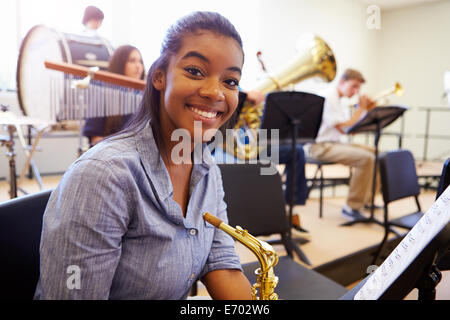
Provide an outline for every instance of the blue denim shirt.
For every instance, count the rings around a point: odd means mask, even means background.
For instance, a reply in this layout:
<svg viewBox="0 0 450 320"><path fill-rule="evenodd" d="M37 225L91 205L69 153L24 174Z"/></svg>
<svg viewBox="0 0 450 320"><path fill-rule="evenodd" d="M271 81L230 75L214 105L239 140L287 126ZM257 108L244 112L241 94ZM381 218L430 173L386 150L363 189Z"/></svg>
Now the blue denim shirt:
<svg viewBox="0 0 450 320"><path fill-rule="evenodd" d="M35 299L182 299L186 297L193 283L210 271L221 269L241 269L239 258L234 249L234 241L229 235L205 222L202 217L204 212L209 212L227 222L226 207L220 171L208 151L204 153L207 163L194 164L191 176L189 201L185 219L179 205L173 198L173 189L169 175L156 145L150 125L133 136L111 138L95 146L74 162L64 175L59 185L52 194L45 212L40 249L40 277L35 295Z"/></svg>

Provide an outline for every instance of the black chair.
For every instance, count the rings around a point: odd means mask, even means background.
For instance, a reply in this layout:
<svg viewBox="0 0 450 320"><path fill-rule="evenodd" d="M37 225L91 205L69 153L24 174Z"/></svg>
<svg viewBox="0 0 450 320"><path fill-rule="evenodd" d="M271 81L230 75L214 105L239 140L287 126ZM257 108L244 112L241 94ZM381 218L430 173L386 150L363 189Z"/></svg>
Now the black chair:
<svg viewBox="0 0 450 320"><path fill-rule="evenodd" d="M1 284L0 299L28 300L33 298L35 290L39 277L39 249L42 225L42 218L50 195L52 190L41 191L41 192L13 199L0 203L0 273L2 277Z"/></svg>
<svg viewBox="0 0 450 320"><path fill-rule="evenodd" d="M317 166L314 176L311 180L311 184L308 188L308 194L307 198L309 198L309 195L312 190L316 187L318 180L319 194L319 218L323 218L323 190L326 185L325 186L325 181L323 171L323 166L337 164L334 162L322 161L312 157L313 156L306 156L304 161L308 164L312 164ZM316 176L319 174L319 177Z"/></svg>
<svg viewBox="0 0 450 320"><path fill-rule="evenodd" d="M227 211L230 225L234 226L238 225L246 229L254 236L265 236L279 234L288 254L287 256L282 256L274 270L279 279L279 283L275 290L281 299L303 300L310 299L336 299L346 293L347 289L318 273L303 266L292 259L292 244L286 236L289 230L287 219L281 179L279 174L269 175L261 175L262 164L225 164L219 166L222 172L223 184L225 192L225 200L228 207ZM254 272L259 266L258 262L243 265L244 272L251 283L256 283L256 276Z"/></svg>
<svg viewBox="0 0 450 320"><path fill-rule="evenodd" d="M382 154L379 160L381 187L384 204L384 218L385 232L384 237L377 252L373 261L375 265L390 232L397 233L390 227L393 226L410 230L423 215L418 197L420 193L420 187L417 176L414 157L409 150L397 150ZM413 196L417 207L417 211L400 217L395 219L389 219L388 207L390 203L402 199L408 198Z"/></svg>

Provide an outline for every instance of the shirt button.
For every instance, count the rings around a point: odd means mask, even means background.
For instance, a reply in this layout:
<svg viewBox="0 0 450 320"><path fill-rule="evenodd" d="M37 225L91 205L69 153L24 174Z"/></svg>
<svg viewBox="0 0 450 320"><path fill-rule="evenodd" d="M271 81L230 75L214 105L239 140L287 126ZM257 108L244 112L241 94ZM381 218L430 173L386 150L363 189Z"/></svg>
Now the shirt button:
<svg viewBox="0 0 450 320"><path fill-rule="evenodd" d="M195 229L190 229L189 233L190 233L191 236L195 236L197 232Z"/></svg>
<svg viewBox="0 0 450 320"><path fill-rule="evenodd" d="M190 275L190 279L193 280L195 279L195 273L193 273Z"/></svg>

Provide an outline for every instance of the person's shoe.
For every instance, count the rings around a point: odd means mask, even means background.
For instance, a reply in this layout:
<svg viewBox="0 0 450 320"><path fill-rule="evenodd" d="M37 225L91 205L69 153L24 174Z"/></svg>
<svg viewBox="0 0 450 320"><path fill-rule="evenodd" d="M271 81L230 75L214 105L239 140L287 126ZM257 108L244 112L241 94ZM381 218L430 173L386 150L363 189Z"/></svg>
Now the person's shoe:
<svg viewBox="0 0 450 320"><path fill-rule="evenodd" d="M293 214L291 222L292 223L292 227L298 231L305 233L308 233L308 231L301 227L300 220L300 218L298 214Z"/></svg>
<svg viewBox="0 0 450 320"><path fill-rule="evenodd" d="M365 219L365 216L360 213L360 211L352 209L348 207L343 207L341 213L344 218L350 221Z"/></svg>
<svg viewBox="0 0 450 320"><path fill-rule="evenodd" d="M378 210L385 209L383 208L385 207L381 206L375 204L374 206L374 210ZM367 204L365 205L364 206L364 210L371 210L371 204Z"/></svg>

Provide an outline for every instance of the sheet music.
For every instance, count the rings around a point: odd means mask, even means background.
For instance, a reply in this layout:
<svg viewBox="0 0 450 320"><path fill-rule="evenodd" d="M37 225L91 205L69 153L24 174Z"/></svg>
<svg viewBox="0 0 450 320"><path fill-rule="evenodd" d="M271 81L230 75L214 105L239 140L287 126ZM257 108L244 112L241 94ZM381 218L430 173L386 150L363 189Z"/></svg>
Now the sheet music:
<svg viewBox="0 0 450 320"><path fill-rule="evenodd" d="M354 300L377 300L405 270L423 250L438 233L446 226L450 219L450 185L441 195L432 206L416 224L394 250L378 268L374 271L372 275L356 294Z"/></svg>

